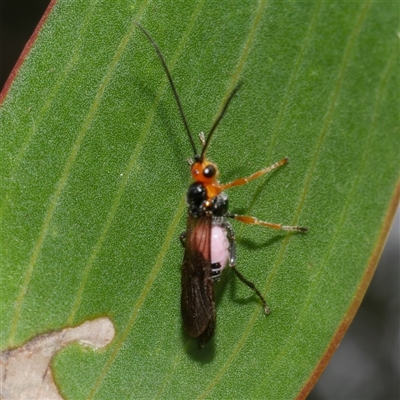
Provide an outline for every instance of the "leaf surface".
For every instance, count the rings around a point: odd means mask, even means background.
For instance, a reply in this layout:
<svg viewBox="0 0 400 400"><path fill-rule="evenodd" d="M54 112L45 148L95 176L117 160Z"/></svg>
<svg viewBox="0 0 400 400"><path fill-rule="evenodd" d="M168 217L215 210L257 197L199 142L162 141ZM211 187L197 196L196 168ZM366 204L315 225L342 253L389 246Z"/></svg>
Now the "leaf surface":
<svg viewBox="0 0 400 400"><path fill-rule="evenodd" d="M153 2L73 0L54 3L19 71L4 93L0 117L3 138L1 148L2 287L1 332L2 349L18 346L38 334L77 325L99 316L108 316L115 323L116 337L106 350L89 352L76 344L66 349L53 361L55 377L65 398L263 398L284 399L304 396L328 360L332 344L339 342L371 278L398 198L399 160L399 10L395 3L354 2L198 1ZM195 140L199 132L208 131L224 100L239 81L244 83L220 125L207 155L219 165L222 182L245 176L288 155L290 163L269 176L229 192L231 211L255 216L271 222L308 226L309 234L288 234L235 223L238 245L238 269L262 291L273 313L266 318L256 297L229 272L217 286L218 325L213 343L201 350L182 333L179 305L182 250L178 236L185 228L185 192L190 180L186 159L193 156L167 79L152 46L131 22L138 19L160 46L172 73Z"/></svg>

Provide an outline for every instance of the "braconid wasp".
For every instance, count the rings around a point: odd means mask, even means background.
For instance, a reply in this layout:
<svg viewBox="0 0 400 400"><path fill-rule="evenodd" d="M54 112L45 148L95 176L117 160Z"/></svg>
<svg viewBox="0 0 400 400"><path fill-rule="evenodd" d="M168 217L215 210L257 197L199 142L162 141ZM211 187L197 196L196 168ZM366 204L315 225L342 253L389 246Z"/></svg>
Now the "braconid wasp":
<svg viewBox="0 0 400 400"><path fill-rule="evenodd" d="M202 145L201 153L198 153L175 86L165 60L157 44L146 30L138 23L134 21L135 25L140 29L154 47L168 78L173 93L195 157L190 163L191 175L194 181L189 187L187 194L188 215L186 232L181 234L180 239L185 249L181 277L181 311L184 327L189 336L197 338L201 347L210 340L214 333L216 322L216 316L214 290L214 281L219 279L224 268L228 265L235 272L236 276L258 296L262 303L266 314L271 313L263 296L254 284L243 276L236 268L236 247L234 230L228 219L233 219L248 224L258 225L280 230L306 232L308 228L297 226L289 226L261 221L254 217L233 214L228 211L228 198L224 190L237 186L243 185L274 170L288 162L286 157L268 167L262 169L247 177L241 178L222 185L218 180L218 171L217 166L206 158L206 152L212 137L219 123L222 119L231 101L240 88L241 84L237 85L227 98L208 135L200 134Z"/></svg>

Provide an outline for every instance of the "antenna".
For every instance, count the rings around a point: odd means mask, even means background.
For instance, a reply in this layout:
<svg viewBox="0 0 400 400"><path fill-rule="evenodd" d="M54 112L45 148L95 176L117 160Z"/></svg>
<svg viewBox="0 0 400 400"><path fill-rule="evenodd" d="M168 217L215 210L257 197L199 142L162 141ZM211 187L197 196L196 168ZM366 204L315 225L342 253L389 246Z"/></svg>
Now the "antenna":
<svg viewBox="0 0 400 400"><path fill-rule="evenodd" d="M133 22L144 34L153 46L155 49L164 69L167 76L174 95L184 124L186 130L188 135L189 140L193 149L195 158L198 158L198 154L187 120L184 113L183 108L181 103L171 75L163 55L157 44L146 30L137 22L133 20Z"/></svg>
<svg viewBox="0 0 400 400"><path fill-rule="evenodd" d="M226 100L223 106L221 111L215 120L203 146L200 158L202 160L204 159L205 153L207 149L213 135L219 123L222 119L231 101L234 96L242 86L243 82L239 82L237 85L230 94L228 98Z"/></svg>

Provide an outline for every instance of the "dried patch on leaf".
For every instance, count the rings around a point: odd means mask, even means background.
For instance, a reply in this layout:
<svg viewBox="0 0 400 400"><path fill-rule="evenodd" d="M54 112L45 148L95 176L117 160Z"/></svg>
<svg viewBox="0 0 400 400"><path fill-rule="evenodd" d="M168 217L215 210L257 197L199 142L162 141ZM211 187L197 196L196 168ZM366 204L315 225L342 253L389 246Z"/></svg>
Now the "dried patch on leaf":
<svg viewBox="0 0 400 400"><path fill-rule="evenodd" d="M0 353L1 379L1 399L62 399L54 382L49 365L53 356L60 350L67 345L74 342L78 342L96 349L103 347L110 343L115 334L115 329L111 321L107 318L99 318L95 320L86 322L77 327L64 329L64 330L41 335L36 337L21 347Z"/></svg>

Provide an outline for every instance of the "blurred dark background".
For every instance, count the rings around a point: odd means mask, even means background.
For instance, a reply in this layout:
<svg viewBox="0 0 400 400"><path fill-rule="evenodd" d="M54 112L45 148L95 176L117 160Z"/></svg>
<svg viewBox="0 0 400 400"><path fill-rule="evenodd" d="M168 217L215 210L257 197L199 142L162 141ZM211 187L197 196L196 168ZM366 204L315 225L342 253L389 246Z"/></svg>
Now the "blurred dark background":
<svg viewBox="0 0 400 400"><path fill-rule="evenodd" d="M322 376L310 394L307 400L337 400L341 399L352 400L395 400L400 399L400 268L400 214L398 212L383 254L374 277L358 312L353 322ZM4 84L14 65L49 3L49 0L0 0L0 88Z"/></svg>
<svg viewBox="0 0 400 400"><path fill-rule="evenodd" d="M400 213L398 208L392 228L375 274L359 309L343 340L314 388L308 397L308 400L331 400L335 399L358 400L396 400L400 399L400 307Z"/></svg>
<svg viewBox="0 0 400 400"><path fill-rule="evenodd" d="M0 88L3 88L5 82L23 49L47 7L50 2L49 0L0 0Z"/></svg>

